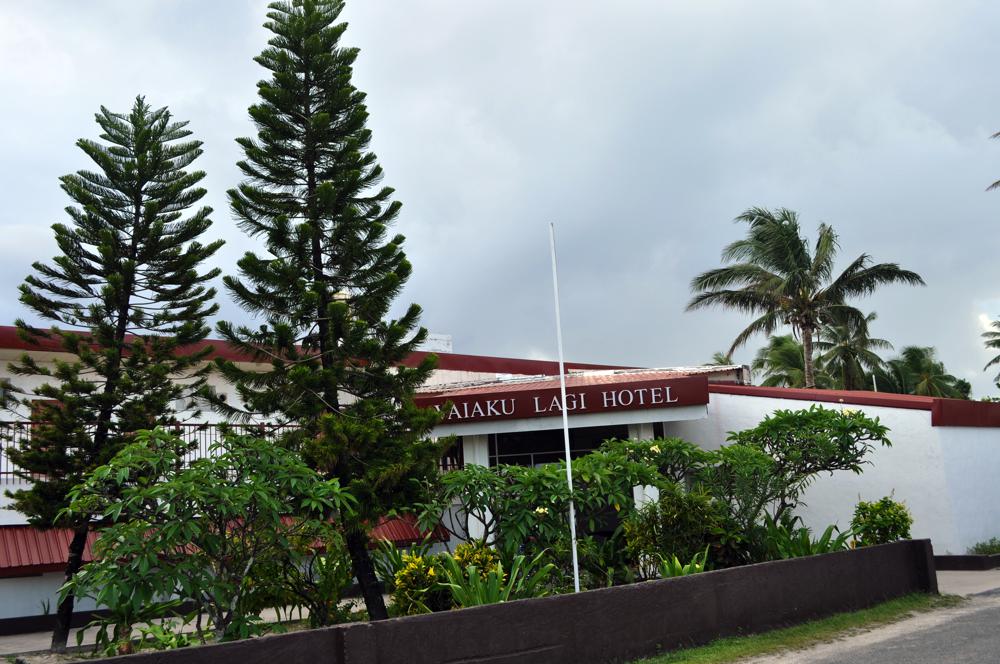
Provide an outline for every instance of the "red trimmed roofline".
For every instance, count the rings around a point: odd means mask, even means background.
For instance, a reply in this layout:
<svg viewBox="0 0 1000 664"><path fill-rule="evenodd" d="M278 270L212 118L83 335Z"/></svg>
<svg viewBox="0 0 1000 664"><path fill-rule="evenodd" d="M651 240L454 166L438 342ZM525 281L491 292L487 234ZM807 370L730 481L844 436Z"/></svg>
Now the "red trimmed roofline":
<svg viewBox="0 0 1000 664"><path fill-rule="evenodd" d="M709 383L709 392L714 393L806 401L931 411L931 426L978 427L1000 427L1000 403L880 392L749 386Z"/></svg>
<svg viewBox="0 0 1000 664"><path fill-rule="evenodd" d="M559 366L557 361L512 358L437 352L438 361L437 368L441 370L461 371L483 373L505 373L523 375L559 375ZM56 338L42 338L38 344L29 343L20 338L15 326L0 326L0 348L27 351L54 352L65 352ZM189 348L189 353L207 346L212 348L209 358L219 358L236 362L254 362L253 358L222 340L214 339L208 339ZM568 362L564 365L567 370L606 370L635 368L623 366ZM413 352L402 364L415 368L430 352L425 351Z"/></svg>

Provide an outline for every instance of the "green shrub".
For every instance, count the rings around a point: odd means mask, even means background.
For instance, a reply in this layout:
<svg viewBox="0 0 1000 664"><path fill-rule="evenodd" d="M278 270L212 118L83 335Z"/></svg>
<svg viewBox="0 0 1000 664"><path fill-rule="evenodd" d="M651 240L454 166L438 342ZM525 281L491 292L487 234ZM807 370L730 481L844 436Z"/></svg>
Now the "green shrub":
<svg viewBox="0 0 1000 664"><path fill-rule="evenodd" d="M994 537L990 539L976 544L970 548L968 552L975 555L991 555L1000 554L1000 538Z"/></svg>
<svg viewBox="0 0 1000 664"><path fill-rule="evenodd" d="M442 587L441 582L447 581L443 561L444 556L402 554L403 567L396 573L394 581L395 585L392 596L396 612L400 615L411 615L446 610L452 607L450 593L447 587Z"/></svg>
<svg viewBox="0 0 1000 664"><path fill-rule="evenodd" d="M914 520L905 505L888 496L874 502L861 501L857 504L851 526L855 534L859 546L867 546L887 543L910 538L910 528Z"/></svg>
<svg viewBox="0 0 1000 664"><path fill-rule="evenodd" d="M446 555L442 557L442 563L447 579L441 579L440 585L450 590L453 603L460 608L498 603L515 599L537 597L545 594L545 582L555 567L550 563L543 563L543 553L529 561L522 555L515 556L509 573L505 572L503 566L498 559L485 574L473 564L463 568L456 558Z"/></svg>
<svg viewBox="0 0 1000 664"><path fill-rule="evenodd" d="M371 555L372 561L378 579L383 585L385 592L392 593L395 588L395 577L398 571L404 567L404 556L408 553L412 556L428 556L432 545L426 542L414 545L407 550L399 547L387 539L379 539Z"/></svg>
<svg viewBox="0 0 1000 664"><path fill-rule="evenodd" d="M500 555L496 550L479 542L468 542L457 545L452 557L460 569L464 570L473 565L477 569L481 577L485 578L489 572L497 570L500 564Z"/></svg>
<svg viewBox="0 0 1000 664"><path fill-rule="evenodd" d="M344 584L329 575L310 587L296 585L316 557L311 545L318 539L328 543L329 515L343 515L357 503L335 480L324 480L294 453L261 439L230 435L210 448L210 454L185 466L184 460L189 448L183 441L161 429L142 432L105 465L97 468L70 492L70 514L94 514L107 524L95 544L95 560L86 564L60 592L91 598L110 613L97 621L109 640L127 648L134 626L170 616L179 601L193 602L196 614L207 615L207 626L220 641L244 638L267 631L258 614L278 598L325 593L317 599L327 605L336 605ZM163 631L146 635L158 644L182 642ZM313 569L325 575L331 568ZM319 605L302 602L310 610ZM325 553L321 560L334 560Z"/></svg>
<svg viewBox="0 0 1000 664"><path fill-rule="evenodd" d="M797 518L789 525L777 523L768 516L765 521L768 557L772 559L785 559L815 555L848 549L850 539L854 533L849 530L841 533L835 525L829 525L818 539L813 540L810 529L803 527L796 528L794 524Z"/></svg>
<svg viewBox="0 0 1000 664"><path fill-rule="evenodd" d="M718 549L723 546L720 536L725 527L726 509L709 495L701 491L685 492L677 484L666 484L660 490L659 499L641 507L627 517L623 524L626 546L633 563L637 566L640 578L654 578L661 556L675 556L682 560L689 560L707 547Z"/></svg>
<svg viewBox="0 0 1000 664"><path fill-rule="evenodd" d="M691 575L705 571L707 565L708 551L708 547L703 551L696 554L689 563L683 564L677 556L673 555L668 558L661 556L658 568L659 574L661 578L668 578Z"/></svg>

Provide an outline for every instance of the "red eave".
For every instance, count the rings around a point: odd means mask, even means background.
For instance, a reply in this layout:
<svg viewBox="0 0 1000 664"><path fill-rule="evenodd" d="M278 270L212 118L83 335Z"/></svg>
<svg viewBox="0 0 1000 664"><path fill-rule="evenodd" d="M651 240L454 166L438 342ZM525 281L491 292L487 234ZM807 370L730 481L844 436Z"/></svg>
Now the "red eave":
<svg viewBox="0 0 1000 664"><path fill-rule="evenodd" d="M559 375L559 364L555 361L522 359L438 352L434 353L438 359L437 368L441 370L463 371L467 372L527 375ZM14 326L0 326L0 348L25 351L64 352L58 340L53 338L41 338L38 344L29 343L20 338ZM193 352L207 346L211 348L210 358L219 358L236 362L254 362L254 358L243 353L223 340L207 339L199 344L187 348L188 352ZM606 370L631 368L622 366L567 362L565 365L567 370ZM415 367L431 352L419 351L412 354L402 363L406 366ZM186 350L182 346L181 353Z"/></svg>
<svg viewBox="0 0 1000 664"><path fill-rule="evenodd" d="M980 427L1000 427L1000 403L996 403L936 397L864 391L829 390L776 387L745 386L711 383L708 388L710 393L728 394L807 401L931 411L931 426Z"/></svg>

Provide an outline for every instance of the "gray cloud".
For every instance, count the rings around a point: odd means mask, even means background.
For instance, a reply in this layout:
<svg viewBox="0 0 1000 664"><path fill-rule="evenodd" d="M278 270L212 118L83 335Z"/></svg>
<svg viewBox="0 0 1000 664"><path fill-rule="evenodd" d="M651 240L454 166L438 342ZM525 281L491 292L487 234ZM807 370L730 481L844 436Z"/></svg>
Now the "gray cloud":
<svg viewBox="0 0 1000 664"><path fill-rule="evenodd" d="M897 344L935 345L952 372L973 380L977 394L991 391L979 317L1000 315L994 232L1000 196L982 190L1000 175L1000 144L986 139L1000 124L994 67L1000 48L992 34L1000 8L988 2L616 2L349 2L347 41L362 48L354 82L369 94L373 146L405 207L398 226L416 270L402 300L422 303L428 328L453 334L458 352L552 357L554 344L546 223L557 223L566 353L576 360L648 365L694 364L727 346L744 319L726 312L683 313L692 275L718 264L721 247L743 234L730 220L751 204L798 209L807 231L826 221L840 232L844 262L862 252L918 270L929 283L926 289L889 288L861 304L881 314L876 332ZM0 10L0 126L3 241L0 245L0 310L8 320L22 314L14 288L35 260L53 254L48 225L61 219L65 199L55 178L85 165L72 141L93 134L92 114L100 104L124 110L139 91L191 123L207 152L201 161L219 233L230 242L218 261L226 269L249 245L229 219L223 191L237 181L235 137L250 132L245 110L263 73L251 60L264 44L263 2L107 2L6 5ZM242 316L227 302L225 316ZM736 358L750 360L755 344Z"/></svg>

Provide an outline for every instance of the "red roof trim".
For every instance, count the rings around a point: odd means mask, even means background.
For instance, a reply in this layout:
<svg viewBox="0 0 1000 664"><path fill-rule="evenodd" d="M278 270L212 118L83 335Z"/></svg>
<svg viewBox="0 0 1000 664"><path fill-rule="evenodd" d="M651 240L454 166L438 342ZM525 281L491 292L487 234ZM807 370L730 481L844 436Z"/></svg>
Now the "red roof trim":
<svg viewBox="0 0 1000 664"><path fill-rule="evenodd" d="M961 400L955 399L935 399L934 405L932 409L932 426L951 426L1000 428L1000 403Z"/></svg>
<svg viewBox="0 0 1000 664"><path fill-rule="evenodd" d="M1000 403L996 403L924 396L861 391L827 390L777 387L743 386L709 383L709 393L729 394L829 403L836 403L931 411L931 426L978 427L1000 427Z"/></svg>
<svg viewBox="0 0 1000 664"><path fill-rule="evenodd" d="M438 352L434 353L438 358L438 370L447 370L486 373L501 373L524 375L559 375L559 366L557 361L522 359ZM64 352L57 339L40 339L38 344L31 344L18 337L17 328L10 326L0 326L0 348L27 351ZM190 348L190 352L207 346L213 349L208 357L217 357L236 362L254 362L252 358L222 340L208 339ZM603 370L632 368L619 366L569 362L565 365L568 370L583 370L592 369ZM419 351L412 354L402 363L406 366L415 367L431 352Z"/></svg>
<svg viewBox="0 0 1000 664"><path fill-rule="evenodd" d="M931 410L934 398L919 396L860 391L829 390L779 387L747 386L740 386L724 384L709 384L709 391L717 393L819 402L877 406L908 409Z"/></svg>

